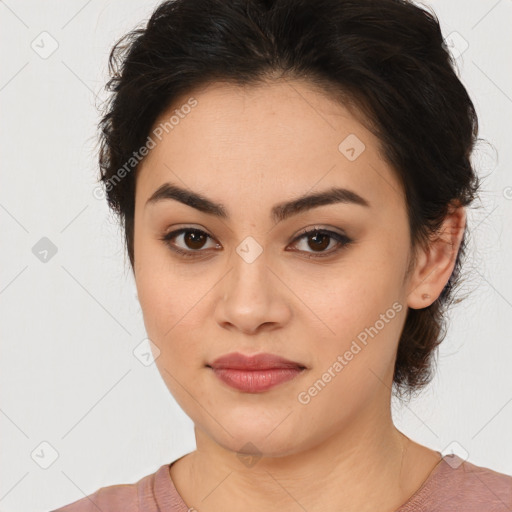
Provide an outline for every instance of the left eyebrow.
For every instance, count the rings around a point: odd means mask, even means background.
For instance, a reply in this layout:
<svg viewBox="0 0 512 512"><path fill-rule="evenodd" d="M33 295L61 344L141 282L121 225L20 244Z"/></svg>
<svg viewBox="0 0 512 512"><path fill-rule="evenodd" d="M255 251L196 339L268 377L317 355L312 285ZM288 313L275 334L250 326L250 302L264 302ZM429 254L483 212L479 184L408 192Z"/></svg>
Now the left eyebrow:
<svg viewBox="0 0 512 512"><path fill-rule="evenodd" d="M370 203L365 199L354 191L344 188L333 187L324 191L312 194L304 195L289 201L277 204L271 210L271 217L274 222L278 222L283 221L290 217L317 207L333 204L353 204L365 207L371 207ZM229 219L230 217L225 207L222 203L217 203L200 194L180 187L171 183L163 183L151 196L146 202L145 207L151 204L155 204L164 200L174 200L196 209L204 213L224 219Z"/></svg>

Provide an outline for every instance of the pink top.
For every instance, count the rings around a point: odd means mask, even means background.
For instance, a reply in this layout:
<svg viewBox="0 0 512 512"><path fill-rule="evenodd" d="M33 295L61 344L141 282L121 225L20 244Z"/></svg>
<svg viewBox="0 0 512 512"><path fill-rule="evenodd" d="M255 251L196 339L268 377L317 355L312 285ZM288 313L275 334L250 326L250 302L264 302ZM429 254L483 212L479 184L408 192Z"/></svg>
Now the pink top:
<svg viewBox="0 0 512 512"><path fill-rule="evenodd" d="M512 476L474 465L452 454L443 457L420 487L396 512L451 512L455 511L474 512L512 512ZM187 512L194 509L186 504L174 486L169 470L170 464L164 464L156 472L141 478L138 482L130 484L119 484L101 488L94 493L52 512L127 512Z"/></svg>

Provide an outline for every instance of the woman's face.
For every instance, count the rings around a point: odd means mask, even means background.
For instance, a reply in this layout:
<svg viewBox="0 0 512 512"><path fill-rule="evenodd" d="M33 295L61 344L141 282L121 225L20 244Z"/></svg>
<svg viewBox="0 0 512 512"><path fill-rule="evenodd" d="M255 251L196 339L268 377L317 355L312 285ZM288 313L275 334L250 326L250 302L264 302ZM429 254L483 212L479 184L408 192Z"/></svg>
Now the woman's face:
<svg viewBox="0 0 512 512"><path fill-rule="evenodd" d="M238 452L249 442L267 456L280 456L312 448L334 434L349 428L364 434L363 426L387 418L396 350L406 313L412 284L404 279L409 261L409 232L404 196L397 178L378 152L378 140L344 108L304 82L294 81L248 89L219 83L203 89L166 112L154 126L150 152L137 172L134 249L136 285L147 332L155 347L156 364L170 392L199 429L224 448ZM235 351L245 354L271 353L299 363L307 368L292 379L262 392L241 391L226 384L207 366L218 357ZM202 212L198 201L188 205L162 192L157 200L147 201L165 183L223 206L224 217L216 214L213 208ZM349 190L354 195L338 193L338 201L301 202L295 207L277 208L300 197L325 193L335 188ZM165 235L182 228L201 230L205 235L183 231L164 242ZM303 236L304 229L322 231ZM190 257L180 254L173 249L185 251Z"/></svg>

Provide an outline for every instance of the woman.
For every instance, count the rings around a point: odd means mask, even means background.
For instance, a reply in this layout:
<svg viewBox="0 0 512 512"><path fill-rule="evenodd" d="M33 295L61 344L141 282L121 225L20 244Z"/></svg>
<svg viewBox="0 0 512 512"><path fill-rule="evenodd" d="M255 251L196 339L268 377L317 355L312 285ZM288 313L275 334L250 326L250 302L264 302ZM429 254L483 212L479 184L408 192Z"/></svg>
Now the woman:
<svg viewBox="0 0 512 512"><path fill-rule="evenodd" d="M175 399L194 422L197 449L132 484L108 486L58 511L120 510L228 512L236 510L381 511L511 510L512 477L433 450L409 439L393 425L390 408L391 392L405 400L431 380L433 356L443 337L444 316L458 278L465 250L466 208L475 198L480 184L469 159L477 136L477 116L470 98L455 73L435 16L411 3L397 0L268 0L179 0L160 4L145 28L131 32L116 45L111 54L111 99L101 123L100 175L110 206L120 215L147 331L159 372Z"/></svg>

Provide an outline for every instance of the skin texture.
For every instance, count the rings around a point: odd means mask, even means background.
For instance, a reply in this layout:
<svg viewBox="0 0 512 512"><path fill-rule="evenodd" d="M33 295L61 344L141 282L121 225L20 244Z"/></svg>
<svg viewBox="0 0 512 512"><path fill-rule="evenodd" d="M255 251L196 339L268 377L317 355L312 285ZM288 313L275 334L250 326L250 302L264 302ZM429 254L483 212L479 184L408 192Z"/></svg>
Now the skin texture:
<svg viewBox="0 0 512 512"><path fill-rule="evenodd" d="M437 298L451 275L466 220L464 208L455 209L447 218L438 239L419 251L414 271L405 279L411 251L405 199L398 179L379 151L379 141L351 112L306 82L278 80L263 86L247 88L218 83L194 91L164 113L156 124L193 96L199 103L160 139L138 169L135 206L134 274L147 332L155 347L156 366L171 393L194 423L197 449L172 465L171 476L187 505L201 511L262 510L356 511L394 511L414 493L439 461L439 454L410 440L393 426L390 409L392 375L398 342L408 308L424 308ZM236 351L246 354L269 352L296 361L307 367L299 376L264 393L244 393L226 386L205 365L219 356ZM342 203L321 206L276 223L269 216L275 204L335 186L346 187L368 200L370 207ZM299 393L307 390L348 350L356 337L396 304L393 317L306 405L298 400ZM148 198L166 181L187 188L225 206L230 219L219 219L171 199L145 206ZM323 259L307 256L333 251L340 245L332 237L317 251L309 235L293 242L303 229L316 227L346 234L353 242ZM161 238L168 232L185 227L201 229L211 237L191 244L180 234L172 240L179 248L203 253L189 259L173 252ZM366 149L352 162L337 147L349 135L354 133ZM235 250L247 236L254 237L263 252L250 264ZM236 455L240 452L257 454L252 465Z"/></svg>

